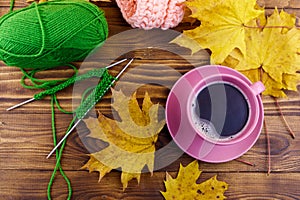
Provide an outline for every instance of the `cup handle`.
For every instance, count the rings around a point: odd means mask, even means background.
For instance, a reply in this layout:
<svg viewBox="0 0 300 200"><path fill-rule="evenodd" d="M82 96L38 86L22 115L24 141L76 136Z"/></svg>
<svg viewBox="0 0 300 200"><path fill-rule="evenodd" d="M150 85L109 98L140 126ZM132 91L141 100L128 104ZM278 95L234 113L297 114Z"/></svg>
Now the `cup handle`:
<svg viewBox="0 0 300 200"><path fill-rule="evenodd" d="M253 83L250 87L254 93L255 95L256 96L263 92L265 89L265 88L264 84L260 81Z"/></svg>

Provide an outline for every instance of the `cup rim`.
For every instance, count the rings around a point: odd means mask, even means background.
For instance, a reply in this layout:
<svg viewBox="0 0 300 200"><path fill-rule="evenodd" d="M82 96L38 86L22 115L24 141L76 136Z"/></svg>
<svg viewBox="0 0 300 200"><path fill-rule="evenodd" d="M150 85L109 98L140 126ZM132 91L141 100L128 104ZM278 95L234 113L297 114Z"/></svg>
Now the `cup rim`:
<svg viewBox="0 0 300 200"><path fill-rule="evenodd" d="M191 126L197 134L205 140L211 143L221 145L229 145L234 144L243 140L247 138L251 134L255 127L259 119L258 103L257 96L259 94L255 94L251 86L253 83L250 85L241 79L235 76L227 74L213 74L213 75L202 77L192 90L188 97L188 102L187 100L186 108L188 120ZM196 128L191 115L192 103L201 91L206 87L210 85L219 82L227 83L238 89L248 101L249 115L246 123L242 130L237 133L233 139L223 140L215 140L210 138L199 132L200 131ZM240 84L236 84L224 79L224 78L234 80ZM245 87L243 89L240 87ZM247 91L244 90L247 88Z"/></svg>

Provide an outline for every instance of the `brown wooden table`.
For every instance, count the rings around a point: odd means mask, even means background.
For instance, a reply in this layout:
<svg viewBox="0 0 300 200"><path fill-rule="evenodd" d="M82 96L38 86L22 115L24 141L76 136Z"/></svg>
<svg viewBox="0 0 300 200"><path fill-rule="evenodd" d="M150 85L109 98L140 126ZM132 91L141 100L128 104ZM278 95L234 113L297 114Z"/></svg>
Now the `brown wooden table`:
<svg viewBox="0 0 300 200"><path fill-rule="evenodd" d="M18 68L8 67L1 63L0 72L0 166L0 200L17 199L47 199L46 192L48 182L55 164L55 158L45 159L46 156L53 147L51 131L51 114L49 98L29 104L8 113L5 109L31 97L36 91L21 88L20 81L22 74ZM279 199L292 200L300 199L300 169L299 165L300 157L300 97L298 92L288 92L288 99L278 99L281 109L289 124L296 134L296 138L292 139L278 111L273 98L269 97L263 97L266 124L270 138L271 148L271 166L272 172L268 177L267 172L268 167L266 133L264 128L255 146L239 159L256 164L251 166L235 160L220 164L212 164L199 161L200 169L204 172L201 176L200 182L216 174L219 179L229 183L229 190L225 193L228 199ZM73 191L72 199L164 199L159 191L165 191L163 182L166 170L174 176L179 167L179 163L187 164L195 159L185 154L166 167L154 172L152 178L149 173L142 174L139 186L135 181L130 181L128 187L123 193L120 178L120 171L112 171L98 184L98 173L89 173L84 170L79 170L88 159L88 152L75 131L68 139L62 160L62 166L72 183ZM147 56L143 50L133 52L133 56L141 58L133 64L131 68L143 63L162 63L172 67L183 74L190 69L187 63L162 51L152 52L151 56ZM111 36L131 28L124 20L115 2L110 3L97 3L106 13ZM300 17L300 0L259 0L259 5L265 5L268 14L276 6ZM154 101L164 106L169 90L155 85L145 85L138 93L138 97L141 101L143 91L147 90ZM52 194L53 199L66 199L67 195L66 183L58 173L54 183ZM63 136L72 116L64 114L56 114L57 132L59 139ZM59 93L58 97L62 105L67 109L72 109L72 87ZM45 78L49 77L54 78L71 76L72 71L67 68L63 68L43 73L39 76ZM111 93L108 93L100 103L95 107L102 112L108 113L110 102ZM158 143L158 147L162 147L171 140L166 127L161 132ZM0 0L0 15L7 13L9 9L9 0ZM24 0L16 0L15 9L19 9L28 5ZM190 28L189 24L183 23L174 29L178 31ZM175 81L170 77L166 76L166 81ZM145 73L145 78L151 77L151 73ZM111 71L116 74L120 67Z"/></svg>

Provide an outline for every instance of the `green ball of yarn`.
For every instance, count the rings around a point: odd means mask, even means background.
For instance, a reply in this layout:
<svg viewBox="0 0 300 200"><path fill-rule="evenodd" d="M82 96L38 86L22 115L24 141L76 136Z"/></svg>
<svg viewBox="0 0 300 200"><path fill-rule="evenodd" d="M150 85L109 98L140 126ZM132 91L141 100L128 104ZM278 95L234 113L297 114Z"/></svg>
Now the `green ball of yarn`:
<svg viewBox="0 0 300 200"><path fill-rule="evenodd" d="M4 15L0 20L0 60L4 61L6 65L29 69L40 69L49 68L62 65L70 62L82 60L94 49L102 44L106 39L108 35L108 26L103 11L93 4L83 0L64 0L58 1L57 0L38 4L34 3L27 7Z"/></svg>

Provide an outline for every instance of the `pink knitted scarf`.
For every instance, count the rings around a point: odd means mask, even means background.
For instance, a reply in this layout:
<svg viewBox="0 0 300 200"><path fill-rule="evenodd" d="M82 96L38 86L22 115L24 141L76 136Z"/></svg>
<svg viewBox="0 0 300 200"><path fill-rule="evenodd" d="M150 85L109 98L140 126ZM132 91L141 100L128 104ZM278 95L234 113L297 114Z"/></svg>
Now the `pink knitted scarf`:
<svg viewBox="0 0 300 200"><path fill-rule="evenodd" d="M125 20L134 28L142 28L146 30L154 28L160 28L164 30L170 28L177 26L181 21L184 15L184 7L183 2L186 0L116 0L119 7Z"/></svg>

